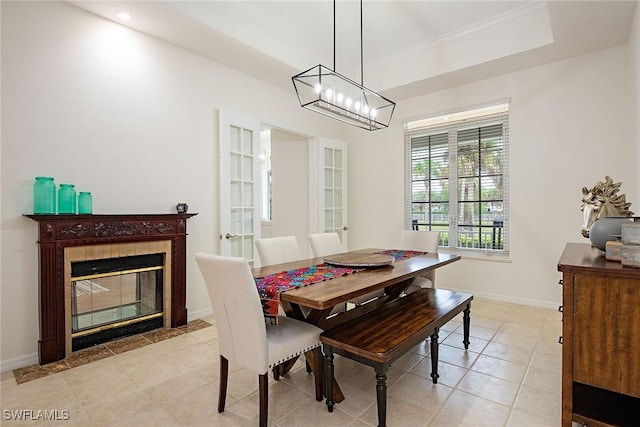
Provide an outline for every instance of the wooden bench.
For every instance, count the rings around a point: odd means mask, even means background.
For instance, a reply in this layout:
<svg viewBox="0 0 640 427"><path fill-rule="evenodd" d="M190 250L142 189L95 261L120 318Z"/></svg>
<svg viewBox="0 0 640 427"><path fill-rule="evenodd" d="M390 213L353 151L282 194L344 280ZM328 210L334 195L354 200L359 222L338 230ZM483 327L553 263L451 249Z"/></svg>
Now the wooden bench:
<svg viewBox="0 0 640 427"><path fill-rule="evenodd" d="M386 426L386 374L391 364L420 342L430 337L432 371L431 376L433 382L437 384L438 372L438 333L440 328L459 313L463 311L463 343L466 350L469 344L470 306L473 296L465 293L430 288L417 291L397 299L379 308L322 333L319 338L323 344L326 390L333 390L334 353L338 354L373 367L376 374L376 389L379 426ZM333 412L334 400L332 393L328 393L326 402L329 412Z"/></svg>

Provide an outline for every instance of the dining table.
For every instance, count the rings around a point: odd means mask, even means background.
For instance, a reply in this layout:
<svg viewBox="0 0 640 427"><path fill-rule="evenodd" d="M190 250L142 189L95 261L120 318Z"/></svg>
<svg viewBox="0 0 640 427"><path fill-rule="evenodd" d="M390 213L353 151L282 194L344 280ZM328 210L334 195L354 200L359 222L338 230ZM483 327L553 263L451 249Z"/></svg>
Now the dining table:
<svg viewBox="0 0 640 427"><path fill-rule="evenodd" d="M354 259L353 263L340 261L337 266L349 268L348 273L308 285L290 288L279 293L278 300L287 316L314 324L325 331L378 308L400 297L414 279L428 272L460 260L460 255L441 253L429 253L395 249L368 248L349 252L335 258L342 260ZM332 256L306 259L274 265L252 268L254 279L264 278L287 271L330 265L326 261L332 261ZM346 310L335 311L334 307L344 306L355 298L370 294L381 290L385 290L369 302L350 307ZM363 262L370 256L389 253L410 253L409 257L390 258L389 262L371 263ZM335 380L332 394L336 403L344 400L344 395ZM276 375L285 375L297 360L294 359L281 365ZM312 360L308 360L310 367L316 366ZM314 372L314 375L320 375L324 378L323 372ZM319 363L319 369L324 369L323 364ZM328 390L322 390L326 397Z"/></svg>

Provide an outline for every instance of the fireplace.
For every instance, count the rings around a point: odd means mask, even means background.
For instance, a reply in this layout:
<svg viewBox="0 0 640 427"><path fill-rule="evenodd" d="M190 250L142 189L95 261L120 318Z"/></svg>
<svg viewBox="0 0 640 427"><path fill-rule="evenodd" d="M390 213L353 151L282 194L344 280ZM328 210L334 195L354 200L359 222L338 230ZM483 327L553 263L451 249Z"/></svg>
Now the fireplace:
<svg viewBox="0 0 640 427"><path fill-rule="evenodd" d="M137 243L119 244L118 252L136 254L105 258L86 256L88 247L68 248L65 255L70 271L69 279L65 284L65 295L69 294L70 298L65 317L67 340L67 355L70 340L72 352L117 339L170 325L170 312L165 312L165 293L169 298L171 289L169 282L165 278L165 260L170 258L170 245L167 240L163 252L140 254L148 251L148 246L137 248Z"/></svg>
<svg viewBox="0 0 640 427"><path fill-rule="evenodd" d="M123 337L163 327L178 327L187 323L186 292L186 220L195 214L159 214L155 215L26 215L39 223L40 260L39 265L39 298L40 330L39 351L40 363L44 364L63 359L75 351Z"/></svg>

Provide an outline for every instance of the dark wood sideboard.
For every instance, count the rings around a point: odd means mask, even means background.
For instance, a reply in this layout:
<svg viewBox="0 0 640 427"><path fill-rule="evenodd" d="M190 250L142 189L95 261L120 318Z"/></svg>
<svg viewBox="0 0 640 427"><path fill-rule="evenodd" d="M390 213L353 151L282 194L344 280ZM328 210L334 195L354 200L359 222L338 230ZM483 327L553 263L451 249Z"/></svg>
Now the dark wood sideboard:
<svg viewBox="0 0 640 427"><path fill-rule="evenodd" d="M25 216L38 222L39 232L39 313L40 317L39 362L45 364L65 358L65 331L64 258L64 248L72 246L79 246L166 240L171 241L171 328L187 324L186 291L186 219L198 214L192 212L182 214L103 214L55 215L37 214Z"/></svg>
<svg viewBox="0 0 640 427"><path fill-rule="evenodd" d="M591 426L635 426L640 425L640 325L640 269L625 267L619 262L608 261L602 252L588 244L568 243L558 263L558 270L563 273L563 318L562 381L562 427L571 427L572 421Z"/></svg>

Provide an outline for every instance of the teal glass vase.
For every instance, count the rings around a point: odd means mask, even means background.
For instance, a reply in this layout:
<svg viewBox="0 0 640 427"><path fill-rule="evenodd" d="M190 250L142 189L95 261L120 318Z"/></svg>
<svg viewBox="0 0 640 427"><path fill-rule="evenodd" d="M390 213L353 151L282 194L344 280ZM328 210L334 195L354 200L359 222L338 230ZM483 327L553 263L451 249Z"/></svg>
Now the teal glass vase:
<svg viewBox="0 0 640 427"><path fill-rule="evenodd" d="M56 186L52 177L36 177L34 185L34 214L56 214Z"/></svg>
<svg viewBox="0 0 640 427"><path fill-rule="evenodd" d="M76 214L76 192L73 184L61 184L58 193L58 214Z"/></svg>
<svg viewBox="0 0 640 427"><path fill-rule="evenodd" d="M78 214L92 214L92 196L90 192L79 192L78 199Z"/></svg>

